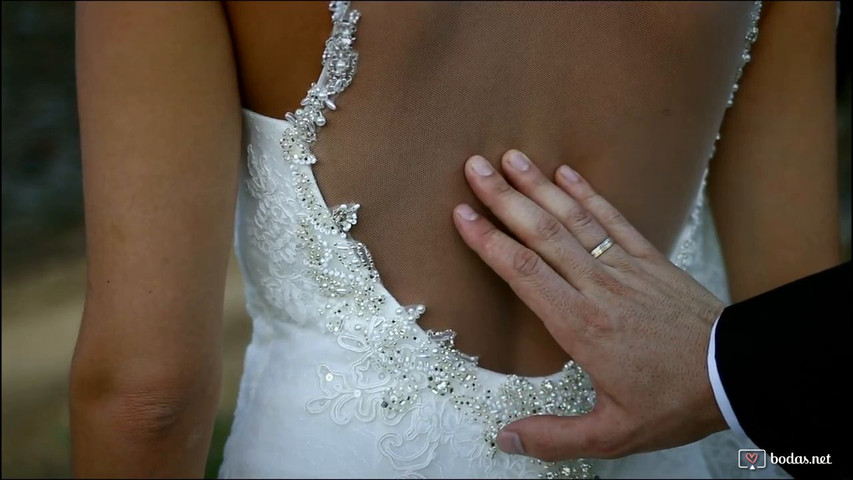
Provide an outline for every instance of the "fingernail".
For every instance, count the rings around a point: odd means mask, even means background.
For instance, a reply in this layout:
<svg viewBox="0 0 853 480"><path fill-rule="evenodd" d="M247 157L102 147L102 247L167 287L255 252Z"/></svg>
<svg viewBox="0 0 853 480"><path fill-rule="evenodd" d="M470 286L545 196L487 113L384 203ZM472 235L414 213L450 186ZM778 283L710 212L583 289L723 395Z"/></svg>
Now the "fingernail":
<svg viewBox="0 0 853 480"><path fill-rule="evenodd" d="M464 220L468 221L472 221L476 219L478 215L469 205L465 204L461 204L456 207L456 212L458 216Z"/></svg>
<svg viewBox="0 0 853 480"><path fill-rule="evenodd" d="M564 178L564 179L570 183L576 183L580 180L578 174L569 167L565 165L558 168L558 174Z"/></svg>
<svg viewBox="0 0 853 480"><path fill-rule="evenodd" d="M524 450L519 437L515 432L501 431L497 437L497 443L499 448L506 453L515 454L524 454Z"/></svg>
<svg viewBox="0 0 853 480"><path fill-rule="evenodd" d="M486 176L491 175L494 171L488 161L484 158L480 156L475 156L470 159L472 168L475 173L481 176Z"/></svg>
<svg viewBox="0 0 853 480"><path fill-rule="evenodd" d="M528 158L521 152L517 151L513 151L509 157L509 162L510 166L517 170L521 171L525 171L529 169L530 165Z"/></svg>

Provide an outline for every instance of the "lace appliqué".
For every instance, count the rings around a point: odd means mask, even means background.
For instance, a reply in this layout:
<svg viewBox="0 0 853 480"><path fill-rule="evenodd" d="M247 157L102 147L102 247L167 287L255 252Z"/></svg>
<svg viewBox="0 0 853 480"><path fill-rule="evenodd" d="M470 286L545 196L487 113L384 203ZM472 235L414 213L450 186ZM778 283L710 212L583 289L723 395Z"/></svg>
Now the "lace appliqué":
<svg viewBox="0 0 853 480"><path fill-rule="evenodd" d="M292 239L296 236L299 219L298 211L302 208L298 200L292 183L273 164L276 159L263 154L257 154L250 144L247 148L247 165L249 173L246 183L248 191L257 201L257 207L252 224L249 225L249 234L257 247L268 258L266 274L259 276L260 287L259 292L265 304L279 311L288 312L291 321L296 322L311 318L312 312L307 311L305 306L311 304L313 288L308 284L300 266L301 255Z"/></svg>

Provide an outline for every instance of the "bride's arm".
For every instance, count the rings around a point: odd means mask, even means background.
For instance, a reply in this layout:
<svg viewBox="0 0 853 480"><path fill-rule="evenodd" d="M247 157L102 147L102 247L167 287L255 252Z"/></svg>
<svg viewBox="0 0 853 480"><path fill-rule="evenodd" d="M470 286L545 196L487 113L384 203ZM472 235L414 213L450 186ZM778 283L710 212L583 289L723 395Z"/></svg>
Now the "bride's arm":
<svg viewBox="0 0 853 480"><path fill-rule="evenodd" d="M733 301L745 299L837 264L840 260L838 214L835 91L835 46L836 2L765 2L765 13L760 23L760 32L734 103L723 125L718 153L711 165L709 192L725 258Z"/></svg>
<svg viewBox="0 0 853 480"><path fill-rule="evenodd" d="M71 370L70 381L73 471L78 476L142 477L161 476L179 477L202 476L220 390L224 283L231 245L240 151L240 103L227 23L221 6L218 2L111 3L79 3L77 13L77 74L84 175L88 278L85 308Z"/></svg>

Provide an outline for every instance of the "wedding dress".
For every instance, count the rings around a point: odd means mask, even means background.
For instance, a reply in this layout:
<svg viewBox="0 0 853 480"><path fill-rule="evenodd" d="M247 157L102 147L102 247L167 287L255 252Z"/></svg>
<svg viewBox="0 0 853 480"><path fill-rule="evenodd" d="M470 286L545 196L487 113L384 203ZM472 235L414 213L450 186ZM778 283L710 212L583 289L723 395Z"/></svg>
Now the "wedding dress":
<svg viewBox="0 0 853 480"><path fill-rule="evenodd" d="M355 30L360 14L346 2L331 2L333 31L323 56L323 71L298 109L281 120L244 110L244 146L246 154L238 196L235 246L244 279L248 311L253 320L253 335L247 350L233 426L226 445L221 477L375 478L584 477L728 477L739 475L736 449L754 446L728 431L683 447L615 460L575 460L551 463L503 453L494 447L498 429L512 420L535 414L577 415L592 409L595 395L584 372L570 360L560 372L541 377L508 376L480 367L474 358L455 349L453 332L424 330L417 321L427 311L423 305L402 305L384 285L369 249L349 233L358 231L358 204L327 205L314 173L314 163L332 161L312 148L322 145L326 115L334 119L337 97L351 84L356 71ZM722 260L705 198L703 177L693 188L695 198L670 259L727 302L728 298ZM761 2L753 2L735 77L731 79L729 105L756 34ZM748 475L785 476L781 470L770 467ZM337 123L344 135L349 125Z"/></svg>

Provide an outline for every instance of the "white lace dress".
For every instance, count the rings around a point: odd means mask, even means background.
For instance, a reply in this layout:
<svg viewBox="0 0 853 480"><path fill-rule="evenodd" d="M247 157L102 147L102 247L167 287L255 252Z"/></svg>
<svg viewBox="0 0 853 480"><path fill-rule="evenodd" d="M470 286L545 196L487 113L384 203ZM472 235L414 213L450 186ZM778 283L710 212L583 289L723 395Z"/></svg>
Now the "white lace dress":
<svg viewBox="0 0 853 480"><path fill-rule="evenodd" d="M574 415L590 410L595 399L586 374L570 361L559 374L536 378L499 374L479 367L474 360L453 348L453 331L424 331L417 322L425 307L400 305L384 287L367 248L347 233L357 220L357 205L327 206L312 174L312 147L336 96L350 84L358 62L353 40L359 13L349 8L349 2L331 2L334 29L323 56L324 70L298 110L281 121L244 110L245 162L239 192L235 236L237 253L245 281L248 311L253 320L253 336L247 351L234 422L220 471L222 477L376 478L583 477L702 477L738 475L737 449L752 446L728 431L684 447L611 461L578 460L550 463L497 451L494 441L498 428L515 419L539 413ZM711 220L705 204L702 182L692 217L684 229L671 259L724 300L728 298L723 267ZM752 27L745 41L744 64L755 36L760 3L756 2ZM785 476L779 469L767 468L762 475Z"/></svg>

